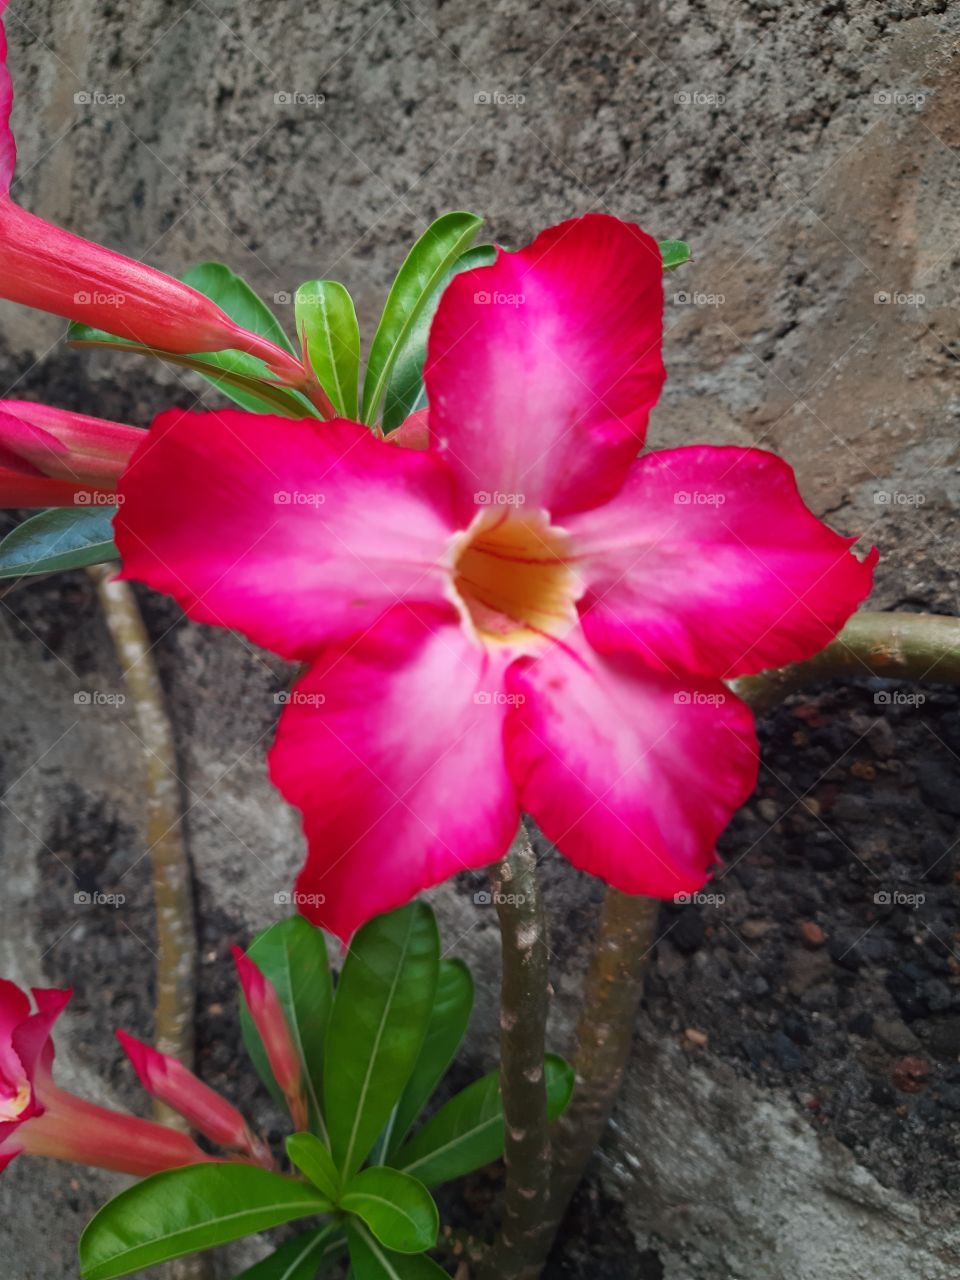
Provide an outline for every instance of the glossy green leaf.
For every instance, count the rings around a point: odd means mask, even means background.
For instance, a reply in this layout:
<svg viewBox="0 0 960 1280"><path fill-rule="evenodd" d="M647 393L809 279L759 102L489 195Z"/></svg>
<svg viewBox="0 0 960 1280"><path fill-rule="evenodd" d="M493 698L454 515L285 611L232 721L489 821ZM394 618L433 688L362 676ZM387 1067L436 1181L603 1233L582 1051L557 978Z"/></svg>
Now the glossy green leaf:
<svg viewBox="0 0 960 1280"><path fill-rule="evenodd" d="M363 391L362 420L368 423L374 422L394 364L421 312L452 265L466 250L483 221L479 216L464 212L450 212L433 222L410 250L392 285L369 353Z"/></svg>
<svg viewBox="0 0 960 1280"><path fill-rule="evenodd" d="M74 347L121 348L134 354L151 357L198 373L242 407L252 412L271 413L291 418L319 417L319 413L304 396L276 382L263 362L249 354L232 350L184 355L166 352L113 336L105 331L71 322L66 338Z"/></svg>
<svg viewBox="0 0 960 1280"><path fill-rule="evenodd" d="M458 1178L499 1158L504 1150L504 1131L498 1072L492 1072L473 1083L445 1104L401 1149L389 1163L414 1175L428 1187ZM545 1064L548 1116L553 1120L566 1108L572 1094L574 1079L573 1069L563 1059L553 1055L546 1055Z"/></svg>
<svg viewBox="0 0 960 1280"><path fill-rule="evenodd" d="M389 1118L418 1059L434 1003L439 963L439 936L432 910L424 903L416 902L370 921L354 936L340 975L326 1041L325 1058L334 1068L324 1073L324 1108L332 1152L339 1168L348 1176L360 1166Z"/></svg>
<svg viewBox="0 0 960 1280"><path fill-rule="evenodd" d="M387 1248L400 1253L418 1253L435 1246L439 1227L438 1210L427 1188L416 1178L398 1170L382 1166L375 1166L363 1170L354 1176L344 1189L339 1202L339 1208L362 1219L377 1240Z"/></svg>
<svg viewBox="0 0 960 1280"><path fill-rule="evenodd" d="M156 1174L123 1191L98 1212L82 1234L79 1246L81 1280L111 1280L155 1264L221 1244L300 1218L331 1211L333 1205L314 1188L257 1167L242 1164L204 1163Z"/></svg>
<svg viewBox="0 0 960 1280"><path fill-rule="evenodd" d="M350 294L342 284L327 280L316 280L300 285L295 296L295 313L296 325L312 370L337 411L342 415L353 420L357 419L360 351L360 333L353 301Z"/></svg>
<svg viewBox="0 0 960 1280"><path fill-rule="evenodd" d="M246 282L222 262L203 262L189 269L180 279L214 302L234 321L250 332L260 335L292 354L297 354L279 322L269 308Z"/></svg>
<svg viewBox="0 0 960 1280"><path fill-rule="evenodd" d="M15 578L76 568L119 559L113 536L112 521L117 507L110 506L60 508L43 511L26 519L0 541L0 579Z"/></svg>
<svg viewBox="0 0 960 1280"><path fill-rule="evenodd" d="M409 414L426 405L423 372L429 331L444 291L452 279L463 271L492 264L496 260L497 250L493 245L478 245L461 255L447 272L417 317L397 357L388 383L382 421L385 434L399 427Z"/></svg>
<svg viewBox="0 0 960 1280"><path fill-rule="evenodd" d="M319 1138L309 1133L297 1133L287 1138L286 1145L287 1153L291 1161L321 1192L335 1203L339 1202L340 1192L340 1176L329 1150Z"/></svg>
<svg viewBox="0 0 960 1280"><path fill-rule="evenodd" d="M325 934L301 916L294 915L269 927L255 937L247 953L275 986L304 1066L312 1122L321 1133L325 1133L322 1110L324 1045L333 997ZM284 1106L282 1094L274 1082L265 1050L241 996L241 1029L245 1045L258 1073L280 1106Z"/></svg>
<svg viewBox="0 0 960 1280"><path fill-rule="evenodd" d="M688 243L676 240L666 240L658 242L663 262L663 271L668 272L691 260L692 255Z"/></svg>
<svg viewBox="0 0 960 1280"><path fill-rule="evenodd" d="M415 1066L389 1124L385 1147L389 1155L399 1148L413 1123L431 1096L454 1058L468 1027L474 1000L474 984L469 968L461 960L443 960L440 966L435 1000L423 1045Z"/></svg>
<svg viewBox="0 0 960 1280"><path fill-rule="evenodd" d="M351 1267L350 1280L449 1280L447 1273L434 1262L423 1254L404 1254L391 1251L384 1247L358 1219L348 1219L346 1227L349 1246Z"/></svg>
<svg viewBox="0 0 960 1280"><path fill-rule="evenodd" d="M333 1263L346 1246L341 1223L332 1223L326 1227L302 1233L285 1243L267 1257L242 1272L235 1280L313 1280Z"/></svg>

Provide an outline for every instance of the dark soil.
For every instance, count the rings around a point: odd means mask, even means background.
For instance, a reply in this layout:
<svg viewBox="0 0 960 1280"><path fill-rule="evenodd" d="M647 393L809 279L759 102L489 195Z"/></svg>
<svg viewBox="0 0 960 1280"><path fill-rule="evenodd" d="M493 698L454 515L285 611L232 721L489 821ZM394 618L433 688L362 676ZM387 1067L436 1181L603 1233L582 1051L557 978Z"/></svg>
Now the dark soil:
<svg viewBox="0 0 960 1280"><path fill-rule="evenodd" d="M787 1089L805 1109L811 1125L841 1141L883 1184L927 1200L954 1197L960 1188L960 953L957 910L960 891L960 702L954 691L869 679L793 700L759 725L764 762L757 794L737 816L720 845L728 865L707 891L718 900L664 908L661 940L647 986L647 1009L664 1034L680 1036L690 1052L718 1054L740 1072L766 1086Z"/></svg>

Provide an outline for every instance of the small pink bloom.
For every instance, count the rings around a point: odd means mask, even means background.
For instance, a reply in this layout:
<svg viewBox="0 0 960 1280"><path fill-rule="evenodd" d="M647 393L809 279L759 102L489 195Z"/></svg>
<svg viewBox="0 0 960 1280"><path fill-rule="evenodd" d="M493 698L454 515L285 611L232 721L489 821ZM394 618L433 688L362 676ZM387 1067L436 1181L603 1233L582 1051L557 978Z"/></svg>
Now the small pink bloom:
<svg viewBox="0 0 960 1280"><path fill-rule="evenodd" d="M0 506L71 506L115 491L119 477L144 434L135 428L27 401L0 400Z"/></svg>
<svg viewBox="0 0 960 1280"><path fill-rule="evenodd" d="M119 1029L115 1034L133 1065L144 1088L153 1096L183 1116L193 1128L224 1148L245 1152L258 1162L270 1165L271 1159L266 1148L252 1133L242 1115L228 1102L196 1076L176 1058L162 1053Z"/></svg>
<svg viewBox="0 0 960 1280"><path fill-rule="evenodd" d="M173 1129L104 1108L60 1089L51 1076L54 1054L51 1029L70 998L71 991L33 989L36 1011L32 1011L28 997L13 983L0 979L0 1171L20 1153L49 1157L141 1176L210 1159L185 1135Z"/></svg>
<svg viewBox="0 0 960 1280"><path fill-rule="evenodd" d="M299 1131L307 1128L309 1119L303 1084L301 1058L292 1037L286 1016L274 986L254 962L239 947L233 946L232 952L247 1008L262 1042L275 1080L287 1103L295 1128Z"/></svg>
<svg viewBox="0 0 960 1280"><path fill-rule="evenodd" d="M662 263L657 244L636 225L593 213L545 231L528 247L456 277L445 291L430 331L425 377L430 408L401 427L398 449L345 420L319 426L228 411L197 418L179 411L160 415L119 483L124 503L114 523L126 573L176 597L195 619L232 627L309 668L282 715L269 766L276 785L302 811L310 853L297 885L312 919L347 939L362 922L464 868L478 868L503 855L525 810L569 859L624 891L665 897L701 888L715 859L716 838L756 783L757 751L751 716L724 681L811 655L833 638L870 589L875 550L862 559L805 507L788 464L760 449L693 447L636 457L662 384Z"/></svg>
<svg viewBox="0 0 960 1280"><path fill-rule="evenodd" d="M10 125L13 90L7 63L7 35L0 20L0 297L99 328L156 349L182 354L235 348L261 358L281 379L295 384L305 381L305 372L297 360L268 340L242 328L200 292L139 262L78 237L23 210L10 198L17 150ZM8 2L0 0L0 19Z"/></svg>

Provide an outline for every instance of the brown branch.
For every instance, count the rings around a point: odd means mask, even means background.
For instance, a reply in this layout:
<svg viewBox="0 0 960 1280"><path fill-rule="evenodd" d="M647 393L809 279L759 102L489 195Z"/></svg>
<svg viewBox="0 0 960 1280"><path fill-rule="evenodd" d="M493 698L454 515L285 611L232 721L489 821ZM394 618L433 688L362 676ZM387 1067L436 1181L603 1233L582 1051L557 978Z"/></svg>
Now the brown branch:
<svg viewBox="0 0 960 1280"><path fill-rule="evenodd" d="M114 565L97 565L89 568L122 671L123 682L132 707L143 752L146 829L156 915L157 949L154 1039L157 1049L193 1066L197 947L190 865L181 830L181 807L173 735L157 670L151 656L152 645L131 587L114 577ZM171 1262L167 1273L171 1280L206 1280L212 1273L209 1259L200 1255ZM173 1127L189 1132L188 1122L159 1102L154 1103L155 1118Z"/></svg>
<svg viewBox="0 0 960 1280"><path fill-rule="evenodd" d="M774 706L790 694L818 682L842 676L875 676L947 683L960 683L960 619L945 616L907 613L861 612L851 618L835 641L810 660L732 681L734 691L757 711L764 711Z"/></svg>
<svg viewBox="0 0 960 1280"><path fill-rule="evenodd" d="M546 1211L549 1195L550 1142L547 1114L544 1069L545 1037L548 1006L548 958L543 907L536 872L536 858L526 830L522 825L508 856L494 867L491 883L499 918L502 941L502 975L500 1021L501 1062L500 1079L504 1115L506 1183L500 1233L479 1274L490 1280L534 1280L539 1274L544 1235L548 1227Z"/></svg>

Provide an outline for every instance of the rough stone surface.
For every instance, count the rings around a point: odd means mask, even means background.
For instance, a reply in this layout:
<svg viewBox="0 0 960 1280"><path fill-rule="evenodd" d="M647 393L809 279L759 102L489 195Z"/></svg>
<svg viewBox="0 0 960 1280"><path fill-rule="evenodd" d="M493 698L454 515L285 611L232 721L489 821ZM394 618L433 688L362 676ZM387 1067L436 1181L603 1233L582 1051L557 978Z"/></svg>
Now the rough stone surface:
<svg viewBox="0 0 960 1280"><path fill-rule="evenodd" d="M9 27L21 162L15 196L35 212L176 273L204 258L225 258L288 318L285 298L302 279L333 275L351 286L368 336L390 277L416 231L445 208L477 208L499 241L518 245L547 222L599 207L693 242L697 263L668 281L667 390L652 422L651 444L760 443L786 455L815 511L882 547L874 606L957 611L956 514L960 475L956 269L960 260L960 7L955 3L775 0L527 5L505 0L485 11L462 0L288 6L14 0ZM897 1170L929 1158L922 1111L865 1144L815 1125L802 1098L810 1072L788 1014L794 1001L834 1023L836 1010L815 1008L844 960L830 949L854 907L798 899L772 973L765 962L777 930L761 929L780 857L808 857L811 877L842 872L851 842L861 859L897 823L898 791L883 771L841 791L826 830L843 820L844 842L785 826L780 793L759 795L756 809L774 832L760 847L740 846L740 895L752 900L750 946L733 959L744 999L767 1019L754 1060L709 1024L709 1044L682 1052L661 1014L669 995L681 1034L722 998L730 982L700 921L659 949L655 982L623 1102L551 1274L669 1280L946 1279L960 1273L960 1241L950 1205ZM149 1034L152 929L137 796L137 747L122 707L75 703L77 691L119 692L118 674L88 581L74 574L17 589L0 600L2 847L6 873L0 911L0 969L23 982L76 984L59 1051L64 1080L96 1098L143 1106L111 1037L115 1024ZM301 856L296 823L264 781L263 756L288 670L235 637L186 625L168 603L143 597L177 731L182 786L203 919L200 1068L270 1126L268 1102L229 1075L237 1051L226 948L270 920ZM214 399L188 376L114 356L65 351L59 321L0 304L0 390L145 424L160 406ZM74 1276L74 1242L85 1219L115 1183L93 1173L19 1161L0 1179L0 1241L15 1280ZM492 910L472 902L477 877L434 894L447 944L473 962L480 1001L462 1069L466 1078L493 1063L498 934ZM918 1021L942 1073L960 1054L950 969L934 981L889 985L852 1034L864 1037L876 1012L878 1053L909 1054ZM543 868L555 939L554 1045L564 1047L599 891L548 854ZM958 712L937 704L928 725L943 743L897 833L947 840L957 792ZM867 957L870 1001L881 974L911 962L917 944L905 923L887 955ZM75 905L73 893L95 887L128 896L119 910ZM825 948L795 946L800 921L815 917L828 937ZM275 94L325 95L323 106L276 104ZM477 105L476 93L523 95L518 105ZM878 762L898 759L888 731L878 730ZM120 106L75 101L75 95L124 95ZM861 708L844 703L836 713L850 733ZM824 744L829 773L845 746ZM469 1188L461 1219L484 1198ZM891 1107L877 1082L876 1108Z"/></svg>

